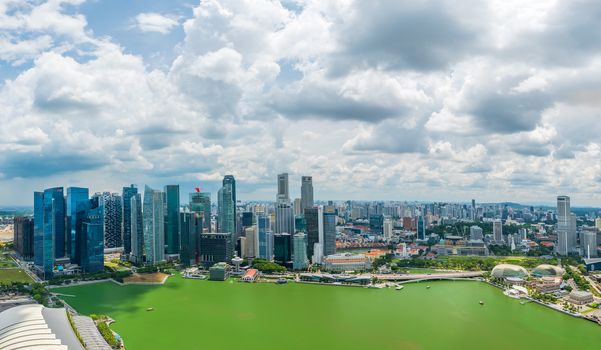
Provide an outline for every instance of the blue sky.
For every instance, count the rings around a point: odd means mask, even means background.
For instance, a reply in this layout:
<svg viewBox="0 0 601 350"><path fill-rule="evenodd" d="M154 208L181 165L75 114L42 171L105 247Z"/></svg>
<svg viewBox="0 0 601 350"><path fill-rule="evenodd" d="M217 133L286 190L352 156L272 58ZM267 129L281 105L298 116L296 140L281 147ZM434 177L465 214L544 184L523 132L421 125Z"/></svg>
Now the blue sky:
<svg viewBox="0 0 601 350"><path fill-rule="evenodd" d="M313 175L317 199L407 200L549 202L558 194L570 194L575 206L596 205L601 201L601 125L598 121L601 110L601 9L595 0L566 1L446 0L391 1L263 0L143 1L73 0L0 0L0 177L0 204L29 205L32 191L55 186L87 186L93 191L117 191L131 183L156 187L179 182L186 193L198 185L215 193L224 174L235 174L241 199L274 199L276 173L290 172L292 196L298 195L301 175Z"/></svg>

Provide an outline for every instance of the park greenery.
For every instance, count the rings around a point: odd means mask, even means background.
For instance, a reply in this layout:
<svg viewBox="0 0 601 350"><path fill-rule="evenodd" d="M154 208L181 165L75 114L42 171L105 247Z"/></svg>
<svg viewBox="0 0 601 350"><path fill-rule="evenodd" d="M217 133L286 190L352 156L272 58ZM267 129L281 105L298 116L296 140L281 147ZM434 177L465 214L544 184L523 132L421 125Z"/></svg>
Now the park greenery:
<svg viewBox="0 0 601 350"><path fill-rule="evenodd" d="M499 264L512 264L521 266L528 269L531 269L541 264L555 264L557 260L531 257L512 256L510 257L469 257L449 256L447 257L441 257L434 259L426 259L419 257L415 257L408 259L391 260L393 271L394 269L415 268L450 269L451 270L477 271L489 271Z"/></svg>
<svg viewBox="0 0 601 350"><path fill-rule="evenodd" d="M270 273L285 272L288 270L283 266L265 259L254 259L252 263L252 267L264 273Z"/></svg>
<svg viewBox="0 0 601 350"><path fill-rule="evenodd" d="M116 349L120 349L120 343L115 336L107 324L108 316L92 314L88 316L94 320L99 331L103 337L107 342L111 348Z"/></svg>

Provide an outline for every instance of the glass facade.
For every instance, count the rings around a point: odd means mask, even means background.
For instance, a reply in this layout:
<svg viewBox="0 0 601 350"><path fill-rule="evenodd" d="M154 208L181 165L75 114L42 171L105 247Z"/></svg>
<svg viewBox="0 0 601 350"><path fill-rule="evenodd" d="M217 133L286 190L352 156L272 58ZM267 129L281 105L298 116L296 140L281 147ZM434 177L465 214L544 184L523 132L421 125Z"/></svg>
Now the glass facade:
<svg viewBox="0 0 601 350"><path fill-rule="evenodd" d="M336 250L336 213L332 212L324 211L323 214L323 233L324 231L323 254L325 256L335 254Z"/></svg>
<svg viewBox="0 0 601 350"><path fill-rule="evenodd" d="M130 219L131 241L131 246L130 259L135 263L141 263L143 260L144 242L143 227L142 204L142 199L141 194L137 193L131 197L130 202Z"/></svg>
<svg viewBox="0 0 601 350"><path fill-rule="evenodd" d="M43 204L44 206L43 198L43 192L34 192L34 264L39 267L43 266L43 247L44 237L43 214Z"/></svg>
<svg viewBox="0 0 601 350"><path fill-rule="evenodd" d="M279 234L274 234L274 259L276 262L285 263L291 261L291 251L290 247L292 246L291 235L287 233L283 233Z"/></svg>
<svg viewBox="0 0 601 350"><path fill-rule="evenodd" d="M167 185L164 189L166 203L165 228L165 248L167 254L178 254L180 250L180 217L179 213L180 203L180 198L179 185Z"/></svg>
<svg viewBox="0 0 601 350"><path fill-rule="evenodd" d="M189 194L190 200L190 211L193 212L202 214L203 226L206 232L211 232L211 197L210 193L206 192L195 192Z"/></svg>
<svg viewBox="0 0 601 350"><path fill-rule="evenodd" d="M310 208L305 208L304 214L305 220L306 229L307 237L307 256L312 257L314 253L314 244L319 242L319 209L316 207L312 207Z"/></svg>
<svg viewBox="0 0 601 350"><path fill-rule="evenodd" d="M78 212L85 211L89 201L89 191L87 188L73 187L69 187L67 190L67 201L66 205L67 225L67 253L69 256L72 263L80 263L80 257L78 256L77 243L77 238L81 233L82 224L80 220L78 223ZM81 220L82 216L80 214L79 219Z"/></svg>
<svg viewBox="0 0 601 350"><path fill-rule="evenodd" d="M143 215L144 249L147 264L153 265L165 260L164 253L165 252L164 245L164 212L163 193L146 186L144 192Z"/></svg>
<svg viewBox="0 0 601 350"><path fill-rule="evenodd" d="M273 235L270 229L270 221L268 217L264 215L257 215L257 231L259 246L259 251L258 257L264 259L271 260L273 257Z"/></svg>
<svg viewBox="0 0 601 350"><path fill-rule="evenodd" d="M88 273L98 272L104 270L104 237L102 208L98 206L88 210L87 214L82 226L82 240L81 267L83 272Z"/></svg>
<svg viewBox="0 0 601 350"><path fill-rule="evenodd" d="M123 187L122 196L123 225L122 234L123 232L123 242L124 252L126 255L131 253L132 249L132 203L131 199L139 192L136 186L132 184L128 187Z"/></svg>

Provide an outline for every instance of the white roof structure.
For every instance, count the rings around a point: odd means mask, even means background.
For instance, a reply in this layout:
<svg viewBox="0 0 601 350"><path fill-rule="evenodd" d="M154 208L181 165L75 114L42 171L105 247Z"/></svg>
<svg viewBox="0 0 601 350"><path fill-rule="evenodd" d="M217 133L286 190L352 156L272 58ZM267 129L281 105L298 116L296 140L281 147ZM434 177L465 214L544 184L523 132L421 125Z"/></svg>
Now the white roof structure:
<svg viewBox="0 0 601 350"><path fill-rule="evenodd" d="M52 309L36 304L30 304L13 307L0 313L0 349L7 350L25 349L38 350L84 350L71 327L64 308L58 309Z"/></svg>

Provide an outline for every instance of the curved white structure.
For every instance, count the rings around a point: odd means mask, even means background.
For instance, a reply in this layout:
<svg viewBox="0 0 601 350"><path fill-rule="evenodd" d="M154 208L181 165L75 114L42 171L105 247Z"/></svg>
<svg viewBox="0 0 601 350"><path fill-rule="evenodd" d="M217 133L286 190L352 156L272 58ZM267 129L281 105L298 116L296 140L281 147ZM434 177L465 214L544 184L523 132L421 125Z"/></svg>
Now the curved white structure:
<svg viewBox="0 0 601 350"><path fill-rule="evenodd" d="M0 349L7 350L27 349L38 350L66 350L70 349L83 350L83 348L77 339L68 321L65 309L50 309L37 304L29 304L14 307L0 313Z"/></svg>

